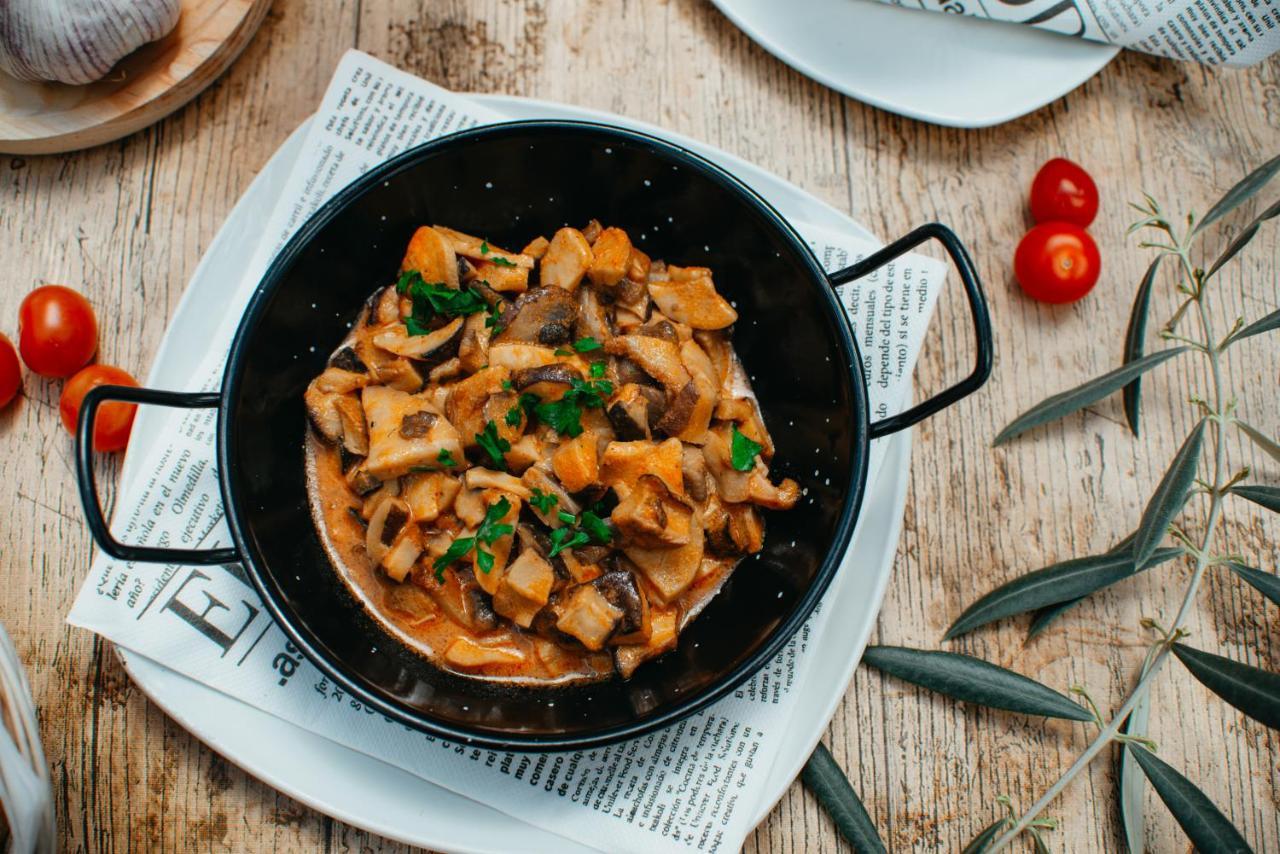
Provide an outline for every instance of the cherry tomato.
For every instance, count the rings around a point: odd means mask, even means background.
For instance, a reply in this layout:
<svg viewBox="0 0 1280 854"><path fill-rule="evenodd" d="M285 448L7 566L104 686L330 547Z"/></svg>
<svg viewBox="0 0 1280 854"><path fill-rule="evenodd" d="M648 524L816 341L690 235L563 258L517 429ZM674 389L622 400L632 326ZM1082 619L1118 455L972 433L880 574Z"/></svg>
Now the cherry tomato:
<svg viewBox="0 0 1280 854"><path fill-rule="evenodd" d="M1094 220L1099 206L1098 190L1091 176L1080 165L1064 158L1054 158L1044 164L1033 179L1030 194L1030 209L1035 222L1063 221L1086 227Z"/></svg>
<svg viewBox="0 0 1280 854"><path fill-rule="evenodd" d="M64 385L59 404L60 414L64 425L71 434L75 436L82 400L90 390L101 385L120 385L137 387L137 383L131 375L121 369L105 365L91 365L78 372ZM110 452L122 450L127 445L136 409L136 404L109 401L98 407L94 422L93 445L97 452Z"/></svg>
<svg viewBox="0 0 1280 854"><path fill-rule="evenodd" d="M1036 225L1025 234L1016 250L1014 262L1015 275L1022 289L1035 300L1051 303L1067 303L1080 299L1094 287L1100 275L1100 255L1096 244L1090 235L1080 226L1064 222L1050 222Z"/></svg>
<svg viewBox="0 0 1280 854"><path fill-rule="evenodd" d="M17 354L10 340L0 333L0 409L12 401L21 387L21 369Z"/></svg>
<svg viewBox="0 0 1280 854"><path fill-rule="evenodd" d="M86 299L74 290L58 285L46 285L33 290L22 302L19 311L19 349L23 360L31 371L46 377L68 377L89 362L97 348L97 326L94 312Z"/></svg>

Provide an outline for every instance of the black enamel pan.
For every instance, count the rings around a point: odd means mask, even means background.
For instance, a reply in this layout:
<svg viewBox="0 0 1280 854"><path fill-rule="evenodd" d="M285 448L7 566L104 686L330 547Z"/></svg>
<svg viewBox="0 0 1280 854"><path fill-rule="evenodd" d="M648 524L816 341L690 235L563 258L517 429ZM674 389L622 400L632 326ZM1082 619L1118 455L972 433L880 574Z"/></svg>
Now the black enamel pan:
<svg viewBox="0 0 1280 854"><path fill-rule="evenodd" d="M866 485L869 442L918 422L978 389L989 376L993 357L990 324L981 285L964 248L944 225L926 224L850 268L828 276L804 242L774 208L731 175L690 151L627 129L575 122L537 120L468 130L415 148L369 172L326 204L293 237L263 278L234 339L221 392L200 395L103 386L91 392L82 408L77 461L81 492L90 529L103 551L120 559L175 564L242 564L270 611L299 649L328 676L384 715L451 741L515 750L561 750L602 745L650 732L703 708L740 685L776 654L816 606L850 541ZM332 571L310 516L303 469L304 391L373 288L392 280L409 237L420 224L441 223L509 247L593 217L646 238L637 244L654 257L714 269L718 287L740 312L733 336L776 444L773 475L793 477L808 491L796 510L768 515L765 549L744 563L703 613L682 633L677 650L640 668L633 678L553 690L505 688L444 673L390 638L362 609ZM95 494L88 428L98 404L111 399L181 407L218 408L217 448L222 494L234 546L210 551L136 547L112 539ZM898 415L871 423L859 352L833 288L861 277L929 239L939 240L953 261L968 298L977 344L976 366L966 380Z"/></svg>

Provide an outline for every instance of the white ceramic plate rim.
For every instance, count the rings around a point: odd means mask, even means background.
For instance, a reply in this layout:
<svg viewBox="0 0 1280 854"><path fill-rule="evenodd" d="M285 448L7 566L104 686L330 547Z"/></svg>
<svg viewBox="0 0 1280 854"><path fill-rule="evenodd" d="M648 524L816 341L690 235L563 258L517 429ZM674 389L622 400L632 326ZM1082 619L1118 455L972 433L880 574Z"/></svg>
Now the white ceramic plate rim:
<svg viewBox="0 0 1280 854"><path fill-rule="evenodd" d="M956 99L951 112L943 112L929 108L868 82L857 75L855 61L839 73L830 73L804 57L804 46L772 35L744 11L742 0L711 0L731 22L772 55L801 73L837 91L876 107L905 116L940 125L972 129L993 126L1021 117L1061 97L1084 83L1111 61L1120 50L1118 46L1089 43L1082 45L1082 50L1092 50L1096 59L1064 75L1058 85L1046 87L1033 98L1010 102L1004 110L994 105L997 99L993 96L987 109L964 109L965 100ZM1015 41L1024 35L1039 36L1050 34L1035 32L1027 34L1012 32L1007 37ZM912 14L942 14L906 9L896 11ZM921 80L920 87L935 85L932 81ZM814 33L813 38L822 38L821 33ZM1002 25L1011 30L1016 25Z"/></svg>
<svg viewBox="0 0 1280 854"><path fill-rule="evenodd" d="M137 654L118 649L124 667L141 690L166 713L224 757L280 791L335 818L397 841L454 851L504 852L516 845L524 849L590 850L287 722L191 680ZM890 574L905 502L911 436L905 433L891 439L878 483L870 484L855 545L870 536L880 541L861 551L856 571L847 555L824 601L831 607L862 611L861 619L829 620L822 636L823 643L800 690L804 692L769 777L769 788L757 810L757 824L784 794L821 737L842 696L873 627ZM177 388L188 384L196 358L182 343L209 334L218 314L203 309L218 299L217 288L207 286L224 274L225 265L244 265L240 242L253 236L273 194L279 192L306 134L307 120L287 139L246 191L211 244L180 301L147 380L147 386ZM874 239L872 233L834 208L773 174L725 152L649 124L598 111L524 98L478 94L474 98L513 118L567 118L612 123L654 133L714 160L772 201L787 218ZM404 811L371 809L375 796L352 808L353 776L364 773L368 786L387 782L395 792L407 785L421 785L430 797L419 800L421 822L407 823ZM456 822L458 811L470 808L486 811L484 823ZM134 436L147 436L155 409L141 409ZM857 600L851 607L841 599L855 588ZM287 752L289 742L309 747L307 751ZM134 476L127 459L121 482ZM855 571L862 574L856 587L849 582ZM236 725L237 718L254 722L253 726ZM335 765L343 765L343 775L334 775ZM322 767L310 767L323 755Z"/></svg>

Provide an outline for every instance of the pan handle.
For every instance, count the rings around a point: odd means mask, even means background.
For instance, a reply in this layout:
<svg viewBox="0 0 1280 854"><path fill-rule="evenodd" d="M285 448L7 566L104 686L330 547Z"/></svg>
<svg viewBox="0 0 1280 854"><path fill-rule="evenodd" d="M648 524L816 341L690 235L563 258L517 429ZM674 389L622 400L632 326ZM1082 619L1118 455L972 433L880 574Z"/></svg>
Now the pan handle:
<svg viewBox="0 0 1280 854"><path fill-rule="evenodd" d="M885 265L930 239L939 240L954 263L966 293L972 317L977 349L976 363L971 374L960 382L900 413L870 424L870 439L876 439L912 426L974 392L986 382L992 372L994 344L989 313L981 282L966 249L954 233L947 227L938 223L930 223L921 226L855 264L831 274L828 279L833 287L843 285L860 278Z"/></svg>
<svg viewBox="0 0 1280 854"><path fill-rule="evenodd" d="M184 408L218 408L221 403L219 393L187 393L121 386L103 385L93 388L85 397L80 408L76 438L76 473L81 500L91 534L101 549L112 557L126 561L197 565L229 564L239 562L240 556L235 547L204 550L162 548L126 544L118 541L112 536L98 499L94 469L92 463L92 438L94 418L100 405L110 400Z"/></svg>

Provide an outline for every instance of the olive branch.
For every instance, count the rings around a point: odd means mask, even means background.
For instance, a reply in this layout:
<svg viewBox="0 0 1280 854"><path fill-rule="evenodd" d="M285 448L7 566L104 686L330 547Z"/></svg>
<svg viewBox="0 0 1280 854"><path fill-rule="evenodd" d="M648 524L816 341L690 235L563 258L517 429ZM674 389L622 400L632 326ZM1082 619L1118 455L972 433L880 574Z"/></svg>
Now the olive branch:
<svg viewBox="0 0 1280 854"><path fill-rule="evenodd" d="M1175 617L1167 628L1148 618L1141 625L1153 636L1129 695L1108 719L1080 685L1070 688L1082 703L1020 674L964 654L893 647L868 647L864 662L892 676L965 702L1016 712L1079 721L1097 730L1091 743L1033 805L1019 814L1007 797L998 798L1005 813L971 840L964 852L999 852L1025 833L1039 852L1048 850L1043 834L1057 825L1041 815L1080 772L1112 745L1119 745L1119 806L1129 851L1142 854L1144 781L1148 781L1198 850L1249 851L1249 845L1227 817L1185 776L1156 756L1157 745L1146 736L1150 688L1170 659L1175 657L1201 683L1239 711L1273 729L1280 729L1280 675L1186 645L1186 624L1207 571L1221 566L1280 606L1280 576L1246 565L1243 558L1214 547L1226 503L1238 497L1280 514L1280 487L1251 483L1249 468L1229 469L1224 439L1228 431L1238 430L1280 464L1280 444L1242 419L1238 402L1224 385L1223 360L1233 344L1280 328L1280 308L1249 324L1239 317L1221 338L1215 331L1210 306L1214 276L1251 242L1265 222L1280 215L1280 199L1254 216L1229 241L1206 270L1192 261L1207 230L1263 190L1280 172L1280 155L1245 176L1199 219L1174 220L1147 194L1129 233L1156 233L1138 246L1157 251L1140 282L1128 324L1121 367L1047 399L1011 421L993 440L996 446L1122 391L1126 420L1135 437L1139 434L1142 376L1162 363L1192 353L1208 361L1210 394L1188 398L1198 418L1148 502L1136 529L1105 553L1072 559L1024 574L981 597L958 617L943 637L949 640L1001 619L1031 613L1028 640L1046 630L1056 618L1089 595L1163 563L1183 557L1193 568ZM833 779L830 756L820 747L810 766L829 766L826 773L806 771L805 779L836 818L840 830L858 851L884 851L883 843L847 781ZM1154 289L1168 268L1180 304L1157 335L1168 346L1146 354L1149 303ZM1199 524L1186 509L1194 496L1208 497L1207 507ZM1199 476L1206 443L1210 444L1205 477Z"/></svg>

